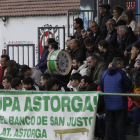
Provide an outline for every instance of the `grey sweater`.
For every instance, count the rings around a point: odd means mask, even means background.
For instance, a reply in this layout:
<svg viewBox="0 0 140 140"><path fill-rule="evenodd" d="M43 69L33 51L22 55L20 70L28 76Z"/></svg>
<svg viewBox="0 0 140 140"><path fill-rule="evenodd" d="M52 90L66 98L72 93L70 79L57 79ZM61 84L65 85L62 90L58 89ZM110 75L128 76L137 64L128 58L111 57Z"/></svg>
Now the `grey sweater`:
<svg viewBox="0 0 140 140"><path fill-rule="evenodd" d="M30 73L30 77L34 80L34 83L41 87L41 83L40 82L42 73L37 67L33 67L32 70L31 75Z"/></svg>

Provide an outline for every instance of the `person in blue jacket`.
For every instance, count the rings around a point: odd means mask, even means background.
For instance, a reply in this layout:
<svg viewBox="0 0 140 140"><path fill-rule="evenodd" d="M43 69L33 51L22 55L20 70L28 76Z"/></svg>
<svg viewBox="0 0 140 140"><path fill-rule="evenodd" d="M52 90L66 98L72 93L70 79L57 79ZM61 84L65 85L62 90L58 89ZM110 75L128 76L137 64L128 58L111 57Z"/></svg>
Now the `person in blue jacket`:
<svg viewBox="0 0 140 140"><path fill-rule="evenodd" d="M111 96L104 96L106 112L105 128L106 126L105 133L105 140L112 140L113 138L113 127L116 122L117 130L118 140L126 140L125 133L125 123L127 114L127 110L128 106L127 103L128 101L126 96L113 96L109 95ZM112 93L110 94L117 93L125 93L131 89L132 85L131 80L127 77L125 72L121 69L123 66L123 59L119 57L115 57L112 62L112 67L108 69L101 75L100 86L101 91L105 93Z"/></svg>
<svg viewBox="0 0 140 140"><path fill-rule="evenodd" d="M45 43L44 46L44 48L42 52L40 61L39 62L36 66L40 69L43 74L44 72L47 68L47 59L49 52L48 47L49 49L49 44L53 43L54 42L56 41L52 38L48 38Z"/></svg>

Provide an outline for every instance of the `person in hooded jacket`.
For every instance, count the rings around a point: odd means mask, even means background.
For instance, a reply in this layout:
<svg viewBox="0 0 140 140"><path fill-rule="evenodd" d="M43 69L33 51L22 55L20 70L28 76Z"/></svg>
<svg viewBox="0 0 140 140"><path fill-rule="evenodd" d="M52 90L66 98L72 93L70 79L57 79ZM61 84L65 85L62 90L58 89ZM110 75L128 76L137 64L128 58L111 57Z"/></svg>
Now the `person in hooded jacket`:
<svg viewBox="0 0 140 140"><path fill-rule="evenodd" d="M106 117L105 128L106 126L105 133L105 140L112 140L113 138L113 127L115 123L117 127L118 140L126 140L125 131L125 124L127 115L128 101L126 96L113 96L109 95L111 96L104 96L106 112ZM125 72L121 69L123 66L123 59L119 57L115 57L112 62L112 67L108 69L101 75L100 86L101 91L105 93L125 93L131 89L132 88L132 84L131 80L127 77Z"/></svg>
<svg viewBox="0 0 140 140"><path fill-rule="evenodd" d="M45 43L44 46L44 48L42 52L40 61L39 62L36 66L40 69L43 74L47 68L47 59L49 52L49 50L48 49L50 44L56 41L52 38L48 38Z"/></svg>

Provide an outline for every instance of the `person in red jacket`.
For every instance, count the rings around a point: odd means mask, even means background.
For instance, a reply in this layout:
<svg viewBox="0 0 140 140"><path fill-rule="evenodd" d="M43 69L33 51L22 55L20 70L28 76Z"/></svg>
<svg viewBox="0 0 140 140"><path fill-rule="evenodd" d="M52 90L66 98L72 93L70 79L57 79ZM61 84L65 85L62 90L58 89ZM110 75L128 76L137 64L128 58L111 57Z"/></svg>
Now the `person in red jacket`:
<svg viewBox="0 0 140 140"><path fill-rule="evenodd" d="M0 61L2 69L2 72L0 72L0 82L2 82L2 77L3 79L4 72L7 67L7 61L11 59L10 58L9 55L5 54L1 55L1 61Z"/></svg>
<svg viewBox="0 0 140 140"><path fill-rule="evenodd" d="M4 76L4 74L6 71L7 65L7 61L11 59L10 58L9 55L5 54L1 55L1 60L0 61L1 65L0 70L0 89L3 89L2 80Z"/></svg>

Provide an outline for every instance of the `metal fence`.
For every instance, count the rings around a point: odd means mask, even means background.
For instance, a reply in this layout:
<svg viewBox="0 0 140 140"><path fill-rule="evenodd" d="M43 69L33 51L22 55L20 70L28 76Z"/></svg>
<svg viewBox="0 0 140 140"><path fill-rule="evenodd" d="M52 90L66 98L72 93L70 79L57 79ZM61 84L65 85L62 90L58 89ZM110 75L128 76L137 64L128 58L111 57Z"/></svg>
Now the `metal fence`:
<svg viewBox="0 0 140 140"><path fill-rule="evenodd" d="M72 21L71 23L73 24L75 18L79 17L83 19L84 23L85 26L86 24L89 28L89 25L90 21L96 20L97 22L98 24L99 22L99 2L100 2L102 1L98 0L96 2L95 10L68 10L67 13L67 26L68 26L67 30L68 36L73 35L74 33L74 28L70 33L70 27L69 29L70 25L70 15L72 15L73 19L72 17ZM111 5L111 0L103 0L102 3L107 3ZM90 19L89 15L90 13L91 17ZM83 27L86 29L87 29L87 27ZM96 19L95 18L96 16Z"/></svg>
<svg viewBox="0 0 140 140"><path fill-rule="evenodd" d="M35 44L10 44L8 45L7 46L7 53L10 57L10 59L14 60L20 64L25 64L25 61L27 65L31 64L31 66L35 66ZM32 55L32 59L31 61L31 57ZM31 56L30 54L31 52Z"/></svg>
<svg viewBox="0 0 140 140"><path fill-rule="evenodd" d="M136 97L140 97L140 94L136 94L132 93L133 94L129 93L130 94L126 93L104 93L100 92L99 95L104 96L123 96Z"/></svg>
<svg viewBox="0 0 140 140"><path fill-rule="evenodd" d="M138 21L140 18L140 14L135 14L136 23L137 21L138 23Z"/></svg>
<svg viewBox="0 0 140 140"><path fill-rule="evenodd" d="M65 49L65 27L61 27L55 26L57 27L38 27L38 47L39 45L38 50L38 62L40 59L41 53L43 50L44 44L48 37L49 38L54 38L58 43L59 48L61 49Z"/></svg>
<svg viewBox="0 0 140 140"><path fill-rule="evenodd" d="M67 13L67 28L68 26L67 31L68 36L69 36L74 34L74 30L73 26L71 32L70 29L70 24L73 24L74 20L74 19L79 17L83 19L84 25L87 25L89 28L90 21L93 21L95 19L96 15L96 11L94 10L68 10ZM70 20L70 16L72 16L72 20ZM88 24L85 24L86 23Z"/></svg>
<svg viewBox="0 0 140 140"><path fill-rule="evenodd" d="M96 3L95 10L68 10L67 13L67 23L68 27L67 30L68 36L73 35L74 33L74 28L70 33L70 27L69 29L70 25L70 15L74 16L73 17L72 24L74 20L76 17L79 17L83 19L83 20L85 24L85 20L87 20L87 26L89 26L89 22L91 21L89 18L89 13L92 13L92 20L96 19L94 18L97 17L97 23L99 23L99 15L100 17L99 8L99 3L102 4L100 3L104 4L102 3L107 3L111 5L112 4L114 4L113 0L101 0L103 1L99 0L96 0ZM140 11L140 0L138 0L138 11ZM136 14L136 21L137 21L139 17L140 19L140 14ZM87 16L88 14L87 18L84 17L86 17L85 15L86 11L88 13Z"/></svg>

